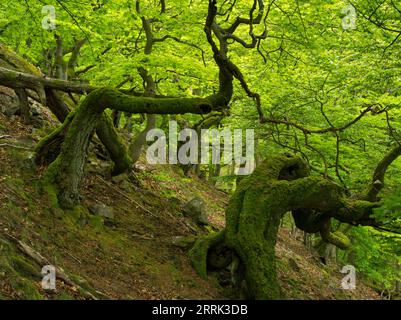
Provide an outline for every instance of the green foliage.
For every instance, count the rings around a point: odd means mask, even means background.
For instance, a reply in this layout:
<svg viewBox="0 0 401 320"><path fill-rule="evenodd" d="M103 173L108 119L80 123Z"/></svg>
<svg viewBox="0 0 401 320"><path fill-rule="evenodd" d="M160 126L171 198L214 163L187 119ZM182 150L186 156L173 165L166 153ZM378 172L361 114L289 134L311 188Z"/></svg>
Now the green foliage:
<svg viewBox="0 0 401 320"><path fill-rule="evenodd" d="M314 174L328 176L353 194L365 193L371 182L373 171L386 152L399 143L401 120L401 65L399 59L401 44L399 37L401 6L394 6L395 1L355 0L357 16L355 28L344 30L341 25L345 15L342 11L350 2L339 0L322 0L302 1L278 0L265 2L269 7L269 14L266 20L267 35L257 48L251 50L234 41L230 46L229 58L240 68L249 87L260 94L265 117L284 122L260 124L254 104L236 81L229 116L225 117L220 126L228 128L254 129L257 138L256 155L260 159L286 150L300 154L308 161ZM137 71L138 66L144 66L156 81L158 93L168 96L205 96L218 90L218 70L203 31L208 1L198 0L167 1L167 12L161 15L159 1L141 1L141 15L137 12L134 1L127 0L109 1L16 1L6 0L0 2L0 41L40 68L44 74L50 74L54 67L55 35L62 36L65 52L64 63L71 57L70 50L78 39L87 38L87 44L81 49L77 70L95 66L79 78L95 86L113 87L129 79L121 88L142 91L143 81ZM367 228L355 228L349 232L353 239L352 250L341 257L344 262L355 263L359 271L381 287L390 287L397 277L399 258L399 237L382 230ZM397 159L388 170L383 192L383 206L375 211L376 218L387 228L401 232L401 193L399 186L401 163ZM154 20L152 28L155 37L161 38L169 34L170 38L156 43L151 54L144 53L146 40L141 17ZM248 16L252 1L238 0L226 20L218 18L223 27L228 27L238 15ZM41 11L44 4L55 5L58 27L54 30L45 30L40 26L44 16ZM315 134L307 134L298 127L314 130L343 127L357 118L368 105L373 107L364 117L345 130ZM53 206L57 206L57 191L51 185L58 163L52 163L43 187L52 195ZM229 168L223 168L221 177L214 178L215 182L228 185L235 180ZM186 115L177 118L182 126L192 126L202 118L197 115ZM249 27L242 24L238 29L237 35L249 42ZM169 179L161 173L155 176L160 183ZM254 26L254 34L262 33L264 25ZM221 13L228 9L230 1L225 1ZM135 125L134 130L139 132L141 125ZM166 195L173 196L175 191L167 191Z"/></svg>
<svg viewBox="0 0 401 320"><path fill-rule="evenodd" d="M366 227L360 227L351 230L350 235L354 244L351 249L340 253L340 259L343 263L352 264L356 267L358 274L363 278L371 282L374 287L380 290L388 289L395 290L394 284L400 279L401 275L400 265L401 261L400 256L401 252L400 250L401 236L375 231L374 229Z"/></svg>

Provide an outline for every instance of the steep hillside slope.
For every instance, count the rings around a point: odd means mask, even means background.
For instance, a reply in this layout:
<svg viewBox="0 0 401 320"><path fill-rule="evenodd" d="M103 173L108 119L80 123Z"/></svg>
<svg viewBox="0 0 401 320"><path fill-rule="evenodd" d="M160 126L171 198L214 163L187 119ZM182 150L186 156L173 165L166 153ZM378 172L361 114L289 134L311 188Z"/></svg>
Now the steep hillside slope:
<svg viewBox="0 0 401 320"><path fill-rule="evenodd" d="M83 190L82 205L69 213L53 207L46 194L41 191L40 178L44 168L37 168L33 161L33 149L36 143L51 127L51 117L44 108L40 112L44 127L38 129L21 123L18 117L7 117L0 113L0 299L88 299L95 298L118 299L215 299L238 298L238 294L231 289L229 282L212 273L206 282L196 274L190 265L183 239L216 230L224 226L224 210L230 197L206 181L185 177L178 168L170 166L150 166L142 161L128 174L112 178L108 176L109 163L91 155ZM378 299L378 295L358 280L356 291L341 290L341 267L336 265L323 265L315 254L304 246L287 228L281 228L276 249L281 287L285 298L290 299ZM195 196L202 198L206 203L211 226L202 227L181 213L180 206ZM44 263L37 258L38 254L49 263L63 269L66 276L57 280L57 291L44 291L41 287L41 269Z"/></svg>

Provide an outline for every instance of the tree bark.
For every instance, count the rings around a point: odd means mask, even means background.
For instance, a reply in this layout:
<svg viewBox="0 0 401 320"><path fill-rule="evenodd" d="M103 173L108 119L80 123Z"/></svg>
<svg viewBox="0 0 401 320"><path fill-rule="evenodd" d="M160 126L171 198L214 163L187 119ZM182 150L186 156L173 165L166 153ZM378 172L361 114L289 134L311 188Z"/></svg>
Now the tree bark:
<svg viewBox="0 0 401 320"><path fill-rule="evenodd" d="M343 189L337 185L320 177L309 176L309 169L306 163L299 157L287 155L273 157L264 162L249 176L242 179L229 203L226 213L226 228L224 232L224 237L219 237L220 241L233 250L245 268L245 279L247 284L248 298L263 299L280 299L280 290L277 280L275 257L275 247L277 234L282 216L289 211L296 211L298 216L305 215L307 219L302 219L304 229L315 232L319 231L324 235L323 239L343 248L348 244L347 239L339 234L331 232L329 221L333 217L345 222L356 221L376 204L360 200L348 200ZM199 239L190 253L190 258L196 270L204 277L207 266L207 254L209 250L216 246L216 238ZM311 213L324 217L323 222L316 224L316 220L307 216Z"/></svg>
<svg viewBox="0 0 401 320"><path fill-rule="evenodd" d="M22 89L16 89L15 92L18 97L19 101L21 116L25 124L30 124L31 120L30 109L30 107L26 90Z"/></svg>
<svg viewBox="0 0 401 320"><path fill-rule="evenodd" d="M379 201L378 195L381 190L384 186L385 175L389 166L401 155L401 145L397 145L397 146L390 150L383 158L378 164L374 172L371 184L366 197L366 200L371 201Z"/></svg>
<svg viewBox="0 0 401 320"><path fill-rule="evenodd" d="M39 89L38 93L42 101L45 101L44 88L54 89L66 92L86 93L91 91L95 89L88 84L79 82L73 82L64 80L56 79L52 79L41 77L35 75L17 71L11 70L0 66L0 83L5 86L13 88L20 88L31 89L37 92Z"/></svg>
<svg viewBox="0 0 401 320"><path fill-rule="evenodd" d="M135 164L138 160L141 154L142 150L143 147L146 142L146 136L147 134L150 130L155 128L156 124L156 116L153 114L148 114L147 117L146 126L143 131L142 131L135 137L134 141L130 144L129 153L131 157L133 164Z"/></svg>
<svg viewBox="0 0 401 320"><path fill-rule="evenodd" d="M55 37L56 41L55 63L55 78L63 80L67 80L66 67L63 58L64 54L63 53L63 43L62 38L58 35L56 33Z"/></svg>
<svg viewBox="0 0 401 320"><path fill-rule="evenodd" d="M72 51L71 56L67 64L67 68L66 72L67 76L68 79L72 79L76 77L76 74L75 69L77 64L80 51L83 45L86 43L87 39L85 38L77 41L76 41L75 45Z"/></svg>
<svg viewBox="0 0 401 320"><path fill-rule="evenodd" d="M210 112L213 106L207 99L189 98L163 99L159 99L144 97L134 97L126 95L112 89L97 89L89 94L77 109L62 147L60 155L48 168L46 182L56 184L58 191L58 198L62 207L66 208L70 208L78 203L80 185L83 177L85 163L87 156L87 150L90 138L95 127L99 124L102 119L104 109L108 107L112 109L133 113L164 114L182 114L190 112L192 113L201 114ZM114 135L115 131L110 118L110 123L106 128L113 128L112 134ZM109 137L113 141L119 137L110 135ZM131 161L126 157L127 162Z"/></svg>

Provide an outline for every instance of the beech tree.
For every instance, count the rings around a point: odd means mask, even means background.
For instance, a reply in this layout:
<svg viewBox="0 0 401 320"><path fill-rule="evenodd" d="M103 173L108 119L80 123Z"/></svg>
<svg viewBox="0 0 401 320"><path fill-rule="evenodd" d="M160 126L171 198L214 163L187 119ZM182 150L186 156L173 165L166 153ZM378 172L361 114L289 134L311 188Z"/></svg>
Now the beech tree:
<svg viewBox="0 0 401 320"><path fill-rule="evenodd" d="M198 239L189 253L193 266L205 278L209 269L218 270L230 266L239 283L246 283L245 296L258 299L278 299L280 295L275 266L275 245L279 225L285 213L290 212L297 227L308 234L318 234L322 241L344 250L350 248L350 229L343 233L332 227L345 224L355 227L356 236L368 231L370 241L375 234L400 233L399 209L394 203L399 165L396 161L401 154L400 139L398 131L400 98L399 63L394 54L400 49L400 7L393 1L356 1L345 4L318 0L306 3L288 0L216 1L136 1L94 4L90 2L71 9L69 1L56 1L61 23L53 32L37 29L26 39L12 39L18 24L14 20L0 28L0 39L21 54L17 56L9 47L0 44L0 84L14 89L19 99L24 120L29 121L29 97L48 107L61 124L36 147L36 162L47 167L41 182L54 203L67 210L79 205L80 193L90 144L98 138L114 164L113 175L129 172L145 146L146 133L157 125L158 115L175 117L196 130L216 126L254 128L257 134L257 157L264 159L251 175L239 180L226 211L225 230ZM128 142L120 136L119 120L122 116L145 115L147 124ZM41 3L28 1L13 8L15 16L24 10L33 12ZM214 178L228 174L230 168L217 165ZM357 13L357 19L345 20L350 11ZM21 55L41 66L39 70L23 59ZM31 28L34 22L25 21L24 29ZM203 168L198 165L196 169L198 176ZM40 37L45 39L40 48Z"/></svg>

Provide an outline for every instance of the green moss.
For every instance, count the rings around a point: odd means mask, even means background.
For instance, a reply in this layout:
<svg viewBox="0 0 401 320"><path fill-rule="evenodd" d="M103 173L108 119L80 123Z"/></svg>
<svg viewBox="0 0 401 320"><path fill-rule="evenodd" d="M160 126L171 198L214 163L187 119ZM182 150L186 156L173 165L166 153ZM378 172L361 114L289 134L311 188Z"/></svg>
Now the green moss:
<svg viewBox="0 0 401 320"><path fill-rule="evenodd" d="M265 299L278 299L281 295L276 273L275 250L276 238L281 219L286 212L302 209L302 214L310 216L315 211L322 213L336 212L344 206L343 193L340 187L320 177L309 177L309 169L306 163L300 157L288 155L280 155L271 157L260 165L251 175L242 179L230 201L226 211L226 218L225 243L236 252L245 268L245 277L250 298ZM190 257L194 267L201 276L205 277L207 270L205 258L214 240L212 236L199 240L190 252ZM345 241L339 234L331 234L328 228L330 239ZM308 217L304 220L310 222Z"/></svg>
<svg viewBox="0 0 401 320"><path fill-rule="evenodd" d="M41 76L41 71L37 68L32 64L18 56L16 53L11 50L5 45L1 43L0 44L0 60L6 61L12 67L17 69L17 70L32 74L37 76Z"/></svg>
<svg viewBox="0 0 401 320"><path fill-rule="evenodd" d="M103 230L103 220L99 221L98 220L103 218L101 217L94 216L90 214L88 209L84 206L78 205L70 209L64 210L63 221L70 228L74 230L78 230L78 228L81 228L88 224L93 227L98 231Z"/></svg>
<svg viewBox="0 0 401 320"><path fill-rule="evenodd" d="M28 300L40 300L44 299L43 295L39 293L38 289L36 287L33 283L26 279L19 279L19 281L12 283L12 285L13 289L17 291L19 294L21 299Z"/></svg>
<svg viewBox="0 0 401 320"><path fill-rule="evenodd" d="M43 296L39 292L36 284L41 277L40 271L39 267L35 266L18 252L11 244L0 239L0 269L5 280L18 295L22 299L43 299Z"/></svg>
<svg viewBox="0 0 401 320"><path fill-rule="evenodd" d="M71 275L70 276L72 281L73 281L79 285L82 288L90 292L94 290L93 289L86 279L83 278L79 276L73 274Z"/></svg>
<svg viewBox="0 0 401 320"><path fill-rule="evenodd" d="M67 293L62 293L56 296L56 300L75 300L75 298L71 295Z"/></svg>
<svg viewBox="0 0 401 320"><path fill-rule="evenodd" d="M182 276L179 270L173 265L170 268L170 273L173 280L176 285L180 285L183 281L183 280Z"/></svg>
<svg viewBox="0 0 401 320"><path fill-rule="evenodd" d="M42 277L40 272L38 268L24 259L18 256L13 256L11 259L11 264L15 271L19 273L22 276L37 279L41 279Z"/></svg>
<svg viewBox="0 0 401 320"><path fill-rule="evenodd" d="M9 189L13 190L17 195L18 193L18 198L25 201L27 205L32 203L32 201L28 195L24 190L25 186L24 180L16 176L7 176L5 182Z"/></svg>
<svg viewBox="0 0 401 320"><path fill-rule="evenodd" d="M344 250L349 248L351 246L351 242L349 238L345 235L339 231L335 231L337 232L329 232L323 236L322 234L322 236L324 240L334 245L339 248Z"/></svg>
<svg viewBox="0 0 401 320"><path fill-rule="evenodd" d="M104 222L103 218L100 216L90 216L89 221L89 225L94 228L94 229L98 231L102 231L103 230Z"/></svg>
<svg viewBox="0 0 401 320"><path fill-rule="evenodd" d="M88 217L89 216L89 212L87 208L83 206L76 206L71 210L64 211L76 221L78 221L82 218Z"/></svg>
<svg viewBox="0 0 401 320"><path fill-rule="evenodd" d="M40 140L37 144L35 148L35 152L37 153L46 145L65 130L67 126L69 126L75 115L74 111L68 115L62 125L59 126L47 135Z"/></svg>
<svg viewBox="0 0 401 320"><path fill-rule="evenodd" d="M58 196L59 192L58 185L57 187L56 181L57 173L59 169L60 163L60 161L59 156L54 162L49 165L42 179L42 190L48 194L52 207L59 208Z"/></svg>

